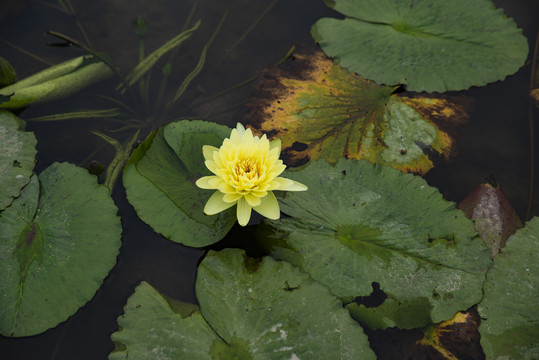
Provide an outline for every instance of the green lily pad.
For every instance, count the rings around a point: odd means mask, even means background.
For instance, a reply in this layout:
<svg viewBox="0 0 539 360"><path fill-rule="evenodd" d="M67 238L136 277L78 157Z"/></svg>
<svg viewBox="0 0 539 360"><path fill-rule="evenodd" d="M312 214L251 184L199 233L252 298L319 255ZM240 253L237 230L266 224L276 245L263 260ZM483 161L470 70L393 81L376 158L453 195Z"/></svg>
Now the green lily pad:
<svg viewBox="0 0 539 360"><path fill-rule="evenodd" d="M290 165L298 165L321 157L334 164L341 157L360 159L394 167L403 171L424 174L433 167L433 158L449 158L454 142L449 134L449 130L465 122L468 116L463 105L442 97L407 96L393 94L395 87L381 86L362 78L335 64L321 52L310 54L296 54L289 73L272 67L264 72L257 86L257 92L248 105L251 109L245 120L256 130L282 140L284 162Z"/></svg>
<svg viewBox="0 0 539 360"><path fill-rule="evenodd" d="M117 211L108 191L104 186L97 184L96 177L91 175L85 170L68 163L54 163L40 174L39 178L35 175L10 206L0 213L0 300L0 335L17 337L39 334L65 320L91 299L114 264L121 244L121 226Z"/></svg>
<svg viewBox="0 0 539 360"><path fill-rule="evenodd" d="M158 357L165 359L245 359L376 359L359 324L352 320L340 301L330 293L326 287L315 281L286 262L277 262L267 256L260 260L247 257L243 251L236 249L226 249L220 252L210 251L200 265L196 285L197 298L200 304L200 312L196 311L189 316L181 315L156 291L145 283L139 285L125 308L125 314L118 319L120 330L112 335L118 349L110 355L109 359L145 359Z"/></svg>
<svg viewBox="0 0 539 360"><path fill-rule="evenodd" d="M203 212L204 206L212 193L197 187L194 182L199 178L210 173L205 166L202 151L202 145L220 146L225 138L229 136L231 131L228 127L202 121L192 121L182 120L165 126L154 132L140 145L135 149L124 170L123 182L128 200L134 207L139 217L157 232L176 242L195 247L202 247L216 242L223 238L236 221L234 208L213 216L206 216Z"/></svg>
<svg viewBox="0 0 539 360"><path fill-rule="evenodd" d="M527 40L511 18L507 18L501 9L495 9L491 1L479 0L439 0L417 1L383 0L332 0L327 2L329 6L347 16L344 20L323 17L314 24L310 32L326 54L346 68L378 83L391 85L405 84L410 91L442 92L450 90L460 90L501 80L517 71L525 62L528 52Z"/></svg>
<svg viewBox="0 0 539 360"><path fill-rule="evenodd" d="M508 239L506 245L494 259L494 264L487 274L487 280L484 287L484 298L478 306L478 311L482 319L479 329L481 336L481 344L486 355L487 359L539 359L539 310L537 303L539 296L539 218L535 217Z"/></svg>
<svg viewBox="0 0 539 360"><path fill-rule="evenodd" d="M37 141L33 133L23 131L24 127L24 122L10 112L4 110L0 110L0 211L10 205L14 198L18 197L22 188L29 183L35 163L36 147Z"/></svg>
<svg viewBox="0 0 539 360"><path fill-rule="evenodd" d="M451 319L457 311L465 310L482 299L482 284L491 261L489 252L474 230L472 222L451 202L444 200L438 190L429 186L421 177L362 161L341 159L334 167L322 160L313 162L297 171L287 171L286 176L309 186L309 192L304 194L286 194L280 203L282 211L292 217L278 221L265 221L266 227L260 230L260 241L274 257L288 261L311 274L313 278L328 286L332 292L347 301L347 307L355 318L374 329L390 327L413 328ZM365 307L359 297L369 296L374 288L377 283L387 298L379 306Z"/></svg>
<svg viewBox="0 0 539 360"><path fill-rule="evenodd" d="M88 55L75 58L53 66L19 81L13 84L0 89L0 97L3 101L0 104L0 108L13 109L21 108L33 104L42 103L66 97L88 86L112 76L113 72L108 66L98 59L91 55Z"/></svg>

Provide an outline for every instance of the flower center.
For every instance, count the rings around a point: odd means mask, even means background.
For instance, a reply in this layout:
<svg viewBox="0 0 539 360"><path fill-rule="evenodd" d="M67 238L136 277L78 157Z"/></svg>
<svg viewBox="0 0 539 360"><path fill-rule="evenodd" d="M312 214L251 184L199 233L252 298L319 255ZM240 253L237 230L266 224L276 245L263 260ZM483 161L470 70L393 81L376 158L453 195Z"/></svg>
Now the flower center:
<svg viewBox="0 0 539 360"><path fill-rule="evenodd" d="M235 168L235 172L238 177L245 176L250 179L257 175L258 171L258 167L256 163L251 159L247 159L237 163Z"/></svg>

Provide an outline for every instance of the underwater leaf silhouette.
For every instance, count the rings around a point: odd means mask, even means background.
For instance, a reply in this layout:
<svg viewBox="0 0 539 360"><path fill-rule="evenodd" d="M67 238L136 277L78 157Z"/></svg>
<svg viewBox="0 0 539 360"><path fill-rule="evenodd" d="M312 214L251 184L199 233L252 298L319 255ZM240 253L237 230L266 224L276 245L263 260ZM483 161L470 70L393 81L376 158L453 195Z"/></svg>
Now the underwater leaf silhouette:
<svg viewBox="0 0 539 360"><path fill-rule="evenodd" d="M0 211L4 209L12 202L14 198L18 197L22 188L29 183L34 168L35 162L36 148L37 140L32 132L24 132L24 122L12 113L4 110L0 110Z"/></svg>
<svg viewBox="0 0 539 360"><path fill-rule="evenodd" d="M326 4L348 17L343 19L327 18L319 19L312 27L311 34L327 55L333 58L342 66L368 79L387 85L406 84L407 90L413 91L442 92L450 90L461 90L501 80L517 71L525 62L528 52L527 40L511 18L506 17L502 9L496 9L490 0L430 0L426 1L376 0L330 0Z"/></svg>
<svg viewBox="0 0 539 360"><path fill-rule="evenodd" d="M460 201L457 207L463 211L468 218L474 221L474 226L487 246L491 251L492 257L498 254L501 248L503 248L508 237L514 233L517 229L522 227L522 223L517 213L512 207L504 193L499 186L494 186L488 183L484 183L472 191L467 197Z"/></svg>
<svg viewBox="0 0 539 360"><path fill-rule="evenodd" d="M97 178L89 174L86 170L67 163L54 163L37 176L32 176L30 183L23 189L20 196L7 208L0 213L0 311L0 335L17 337L36 335L64 321L91 299L114 264L121 245L121 226L116 207L107 188L97 183Z"/></svg>
<svg viewBox="0 0 539 360"><path fill-rule="evenodd" d="M449 134L449 130L465 122L468 117L464 107L441 97L433 97L392 95L396 87L381 86L362 78L335 64L318 50L313 54L296 55L290 73L274 68L266 69L257 85L257 92L248 105L250 111L245 120L256 130L282 140L283 146L283 158L289 165L299 165L311 160L322 158L334 163L341 157L361 159L394 167L399 169L423 174L433 167L433 156L449 158L454 141Z"/></svg>
<svg viewBox="0 0 539 360"><path fill-rule="evenodd" d="M125 314L117 318L120 329L110 337L117 345L117 350L109 355L109 359L143 359L154 358L157 353L161 358L180 359L357 359L372 360L376 358L360 325L352 319L346 310L342 308L342 302L329 292L327 288L286 262L278 262L268 257L257 259L248 257L243 250L236 249L226 249L219 252L209 251L199 266L196 284L196 294L201 309L186 317L177 313L159 293L146 283L140 284L124 309Z"/></svg>
<svg viewBox="0 0 539 360"><path fill-rule="evenodd" d="M352 316L373 329L380 329L397 326L408 329L451 319L457 311L466 310L481 300L483 294L481 288L487 270L491 263L489 251L477 235L470 220L451 202L444 200L438 190L429 186L422 177L404 173L391 168L352 159L341 159L333 166L323 160L314 161L299 169L286 171L286 176L309 186L309 191L303 194L287 194L280 200L281 210L292 217L274 221L264 220L265 227L259 228L259 242L274 257L291 262L330 288L334 294L344 299ZM380 305L367 307L360 300L373 292L373 283L377 283L384 296Z"/></svg>

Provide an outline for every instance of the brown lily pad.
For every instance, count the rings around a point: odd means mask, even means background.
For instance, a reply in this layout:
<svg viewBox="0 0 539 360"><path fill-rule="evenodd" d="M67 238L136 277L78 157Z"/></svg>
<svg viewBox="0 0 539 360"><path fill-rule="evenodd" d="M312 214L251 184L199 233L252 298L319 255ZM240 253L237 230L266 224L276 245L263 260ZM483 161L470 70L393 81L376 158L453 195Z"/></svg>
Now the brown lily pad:
<svg viewBox="0 0 539 360"><path fill-rule="evenodd" d="M333 164L341 157L360 159L394 167L403 171L424 174L433 167L435 158L449 158L454 147L452 131L468 119L467 105L446 97L429 97L396 93L397 87L383 86L367 80L335 64L321 52L295 55L289 71L273 68L265 69L255 87L256 91L248 106L250 110L245 119L254 130L282 140L283 160L290 166L297 166L314 159L323 158Z"/></svg>
<svg viewBox="0 0 539 360"><path fill-rule="evenodd" d="M496 256L505 245L507 238L523 225L517 213L512 207L504 193L498 185L494 186L488 183L483 183L459 203L457 207L463 211L468 218L472 220L477 231L491 252L492 257Z"/></svg>

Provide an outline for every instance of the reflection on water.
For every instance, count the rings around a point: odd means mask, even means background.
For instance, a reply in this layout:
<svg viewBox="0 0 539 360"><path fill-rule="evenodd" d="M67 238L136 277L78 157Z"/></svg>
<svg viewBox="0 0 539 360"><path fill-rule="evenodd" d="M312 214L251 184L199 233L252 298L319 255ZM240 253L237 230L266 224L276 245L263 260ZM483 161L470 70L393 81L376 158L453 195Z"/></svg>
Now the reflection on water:
<svg viewBox="0 0 539 360"><path fill-rule="evenodd" d="M228 11L227 19L208 52L204 68L185 93L178 109L170 118L195 118L218 122L233 127L247 112L243 105L250 96L252 82L216 98L211 96L257 75L264 67L275 63L285 55L292 45L313 44L308 30L317 19L324 16L340 16L317 0L279 0L243 41L235 45L245 32L273 1L230 0L224 1L199 0L192 18L203 20L199 30L175 54L168 86L174 91L199 61L200 54L224 13ZM59 359L103 359L114 348L109 336L116 328L116 318L136 285L143 279L166 294L184 301L195 302L194 285L197 263L205 251L185 247L162 238L141 221L127 202L122 187L117 185L114 195L124 227L123 244L117 264L95 297L68 321L38 336L19 339L0 338L0 354L8 354L8 359L54 358ZM73 47L46 47L47 43L59 42L45 33L50 29L80 40L84 39L77 24L81 23L95 51L107 53L124 75L137 64L139 45L133 23L138 16L147 22L148 33L145 39L146 53L150 52L181 32L195 2L186 0L130 1L72 1L76 16L61 11L54 0L32 1L13 0L5 4L0 19L0 54L13 64L21 79L52 64L84 54L80 49ZM529 171L528 100L527 95L530 71L529 64L503 82L469 90L461 94L475 98L475 109L468 124L463 127L457 140L457 154L451 162L441 162L425 176L429 184L439 188L446 198L455 201L462 199L489 175L494 176L521 217L525 214L528 192ZM96 149L103 145L103 141L90 132L109 130L118 125L102 120L77 120L68 122L29 123L27 129L35 132L39 142L36 172L41 171L55 161L68 161L80 165ZM28 108L19 114L22 119L82 109L111 108L111 102L95 95L100 94L126 101L114 91L118 79L111 79L65 100ZM539 5L529 1L497 0L495 4L516 20L531 44L534 40L539 25L533 15L539 13ZM215 247L237 246L250 238L238 239L245 233L234 228L230 235ZM161 64L151 75L150 98L155 99L159 91ZM110 145L90 158L107 164L115 154ZM539 201L536 196L533 214L539 214ZM44 62L38 61L23 51L38 55ZM143 117L150 118L156 114L149 110Z"/></svg>

